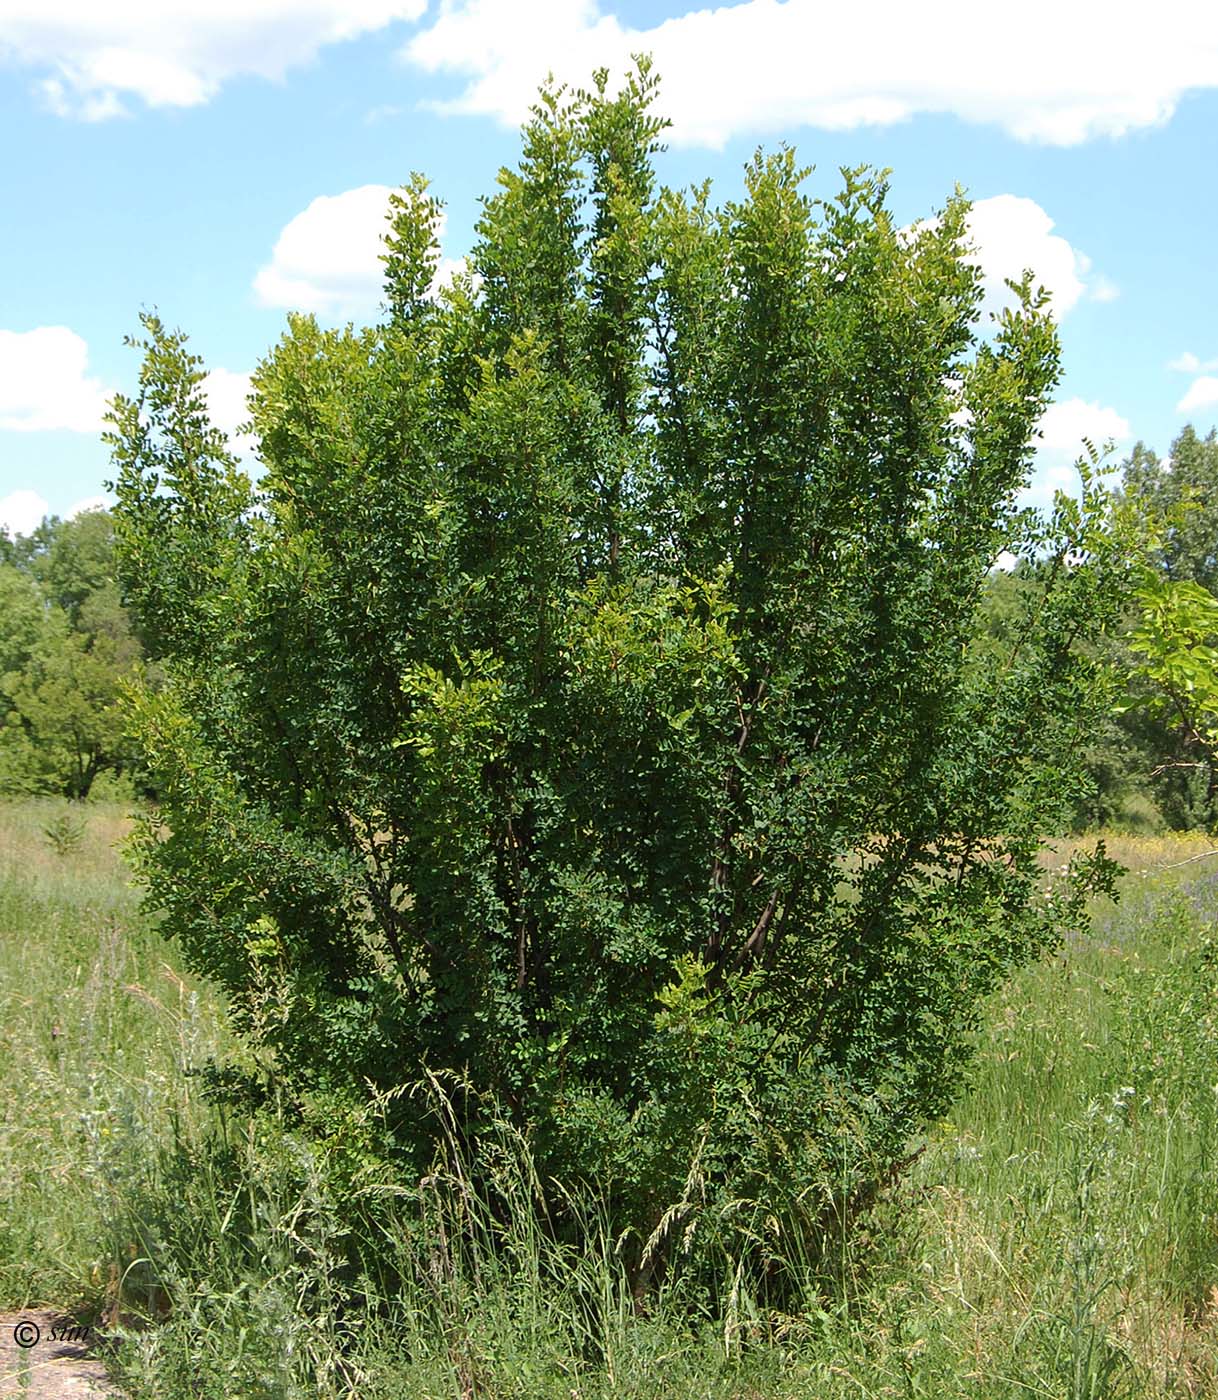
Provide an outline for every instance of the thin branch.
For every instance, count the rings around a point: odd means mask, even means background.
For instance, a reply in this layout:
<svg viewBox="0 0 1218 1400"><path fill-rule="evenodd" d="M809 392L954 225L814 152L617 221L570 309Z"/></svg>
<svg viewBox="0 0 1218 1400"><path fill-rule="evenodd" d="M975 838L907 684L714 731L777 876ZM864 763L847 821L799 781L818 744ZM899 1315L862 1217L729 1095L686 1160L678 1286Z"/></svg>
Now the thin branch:
<svg viewBox="0 0 1218 1400"><path fill-rule="evenodd" d="M1218 855L1218 847L1198 854L1174 863L1152 867L1156 871L1170 870L1178 868L1212 856Z"/></svg>
<svg viewBox="0 0 1218 1400"><path fill-rule="evenodd" d="M1207 761L1191 762L1187 761L1165 761L1151 770L1150 777L1156 777L1173 768L1202 769L1210 767Z"/></svg>

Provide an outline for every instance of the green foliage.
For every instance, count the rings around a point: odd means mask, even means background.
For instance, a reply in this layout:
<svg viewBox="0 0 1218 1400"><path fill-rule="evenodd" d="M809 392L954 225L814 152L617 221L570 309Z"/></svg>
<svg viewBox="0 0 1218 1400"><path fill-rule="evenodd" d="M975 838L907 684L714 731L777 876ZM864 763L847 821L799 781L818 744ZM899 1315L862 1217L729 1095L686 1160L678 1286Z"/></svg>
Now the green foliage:
<svg viewBox="0 0 1218 1400"><path fill-rule="evenodd" d="M9 542L10 563L0 564L0 792L58 792L73 798L87 798L99 774L117 776L132 766L133 756L118 706L119 694L142 660L142 647L132 630L115 581L113 518L105 511L88 511L70 521L46 520L29 536Z"/></svg>
<svg viewBox="0 0 1218 1400"><path fill-rule="evenodd" d="M1147 555L1153 576L1140 606L1128 614L1117 635L1103 643L1103 652L1114 671L1126 675L1127 692L1114 714L1091 739L1089 765L1097 787L1096 797L1087 803L1087 818L1094 824L1126 823L1141 810L1152 822L1158 813L1167 824L1179 828L1211 826L1218 818L1218 766L1197 725L1205 726L1196 709L1197 668L1213 664L1197 648L1203 639L1167 638L1186 622L1180 606L1195 607L1218 588L1218 438L1212 432L1203 440L1190 425L1175 439L1166 462L1138 443L1124 468L1124 498L1144 516L1155 537Z"/></svg>
<svg viewBox="0 0 1218 1400"><path fill-rule="evenodd" d="M1156 776L1166 774L1175 779L1174 787L1191 793L1194 824L1212 825L1218 817L1218 599L1201 585L1189 580L1173 580L1154 572L1136 594L1141 611L1129 633L1128 646L1134 664L1129 710L1144 715L1143 725L1170 741L1160 738Z"/></svg>
<svg viewBox="0 0 1218 1400"><path fill-rule="evenodd" d="M1189 738L1210 755L1218 748L1218 598L1198 584L1188 581L1166 581L1157 576L1137 593L1143 613L1131 640L1132 649L1142 657L1145 676L1159 689L1158 706L1170 709L1187 730Z"/></svg>
<svg viewBox="0 0 1218 1400"><path fill-rule="evenodd" d="M968 204L959 196L912 231L896 226L881 176L848 171L837 199L813 201L790 150L749 162L743 199L714 210L708 192L656 190L651 163L663 125L649 113L654 80L643 63L620 95L544 93L524 134L523 160L485 204L470 276L431 301L437 208L417 178L391 209L385 325L327 331L298 316L254 376L251 411L266 470L256 493L205 416L201 365L181 335L146 315L139 391L112 411L123 585L169 684L135 703L138 732L164 803L137 843L142 876L191 965L221 984L274 1092L335 1124L428 1071L453 1076L463 1148L480 1173L479 1124L502 1111L527 1136L555 1229L571 1228L557 1183L596 1177L641 1293L675 1271L729 1300L745 1268L758 1289L787 1283L781 1259L812 1256L903 1163L913 1140L956 1094L984 995L1080 920L1084 895L1111 876L1102 855L1040 893L1035 855L1045 828L1066 823L1079 787L1078 748L1112 691L1088 647L1118 615L1129 579L1128 545L1091 463L1083 462L1084 493L1039 522L1012 505L1031 463L1030 439L1058 376L1057 341L1043 296L1023 282L1017 309L978 331L979 274L962 250ZM1006 547L1043 561L1036 588L1015 601L996 644L978 644L977 614L991 562ZM386 1116L390 1155L425 1168L436 1143L436 1117L400 1095Z"/></svg>
<svg viewBox="0 0 1218 1400"><path fill-rule="evenodd" d="M51 783L63 785L68 796L86 798L94 779L103 768L120 762L124 756L123 723L117 704L122 683L132 672L121 647L100 633L90 640L84 633L63 630L52 636L33 654L26 669L9 687L10 699L27 732L37 762Z"/></svg>
<svg viewBox="0 0 1218 1400"><path fill-rule="evenodd" d="M31 572L43 585L48 597L66 612L74 624L80 624L82 610L100 594L114 591L114 520L108 510L90 509L67 521L48 521L34 533L41 543L30 559Z"/></svg>
<svg viewBox="0 0 1218 1400"><path fill-rule="evenodd" d="M0 564L0 675L7 675L21 670L27 663L45 628L45 600L37 585L27 574L8 564ZM6 702L0 695L0 706Z"/></svg>
<svg viewBox="0 0 1218 1400"><path fill-rule="evenodd" d="M1165 462L1139 442L1125 467L1125 489L1147 512L1162 522L1164 527L1155 560L1158 569L1169 581L1194 582L1213 593L1218 587L1218 432L1213 430L1202 439L1190 425L1185 427L1172 443L1169 457Z"/></svg>

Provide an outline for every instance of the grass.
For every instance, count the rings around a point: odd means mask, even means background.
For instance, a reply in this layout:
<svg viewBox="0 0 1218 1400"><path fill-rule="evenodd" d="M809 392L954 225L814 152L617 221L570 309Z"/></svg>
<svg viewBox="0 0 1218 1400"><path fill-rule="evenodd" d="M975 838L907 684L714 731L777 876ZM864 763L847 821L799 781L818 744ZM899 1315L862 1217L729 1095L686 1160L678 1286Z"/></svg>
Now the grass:
<svg viewBox="0 0 1218 1400"><path fill-rule="evenodd" d="M971 1353L988 1374L986 1395L1209 1395L1218 1389L1218 1190L1213 1158L1218 1045L1213 1036L1218 982L1196 955L1218 912L1218 860L1180 866L1207 843L1155 840L1110 842L1130 868L1121 905L1097 908L1091 936L1018 977L996 1001L980 1044L973 1086L922 1162L913 1187L923 1191L918 1233L926 1297L951 1324L956 1356Z"/></svg>
<svg viewBox="0 0 1218 1400"><path fill-rule="evenodd" d="M89 807L67 819L81 826L79 839L60 854L53 836L69 804L47 800L0 806L0 1069L6 1093L0 1129L0 1305L16 1307L42 1303L96 1308L117 1298L119 1282L139 1257L138 1233L124 1217L132 1184L142 1178L151 1147L177 1122L204 1131L206 1117L185 1071L227 1043L217 1000L187 980L174 954L139 911L115 849L128 828L120 808Z"/></svg>
<svg viewBox="0 0 1218 1400"><path fill-rule="evenodd" d="M1130 867L1121 904L1097 906L1091 933L1017 978L990 1005L969 1089L897 1191L876 1210L842 1256L840 1280L794 1316L755 1316L744 1299L727 1317L694 1322L660 1305L648 1318L636 1315L603 1229L597 1247L575 1257L538 1233L529 1205L529 1155L505 1127L499 1147L515 1211L493 1219L465 1189L460 1160L451 1156L424 1182L395 1186L357 1168L336 1173L333 1156L289 1130L227 1120L203 1103L191 1069L231 1047L218 1001L185 973L129 890L113 847L126 826L117 808L89 807L78 839L63 824L63 803L0 805L0 1069L8 1092L0 1122L0 1306L65 1305L121 1324L118 1376L139 1400L325 1397L599 1400L607 1396L817 1400L1179 1397L1218 1394L1218 973L1204 943L1218 916L1218 860L1203 837L1110 838L1109 851ZM349 1269L351 1198L361 1199L385 1272L360 1276Z"/></svg>

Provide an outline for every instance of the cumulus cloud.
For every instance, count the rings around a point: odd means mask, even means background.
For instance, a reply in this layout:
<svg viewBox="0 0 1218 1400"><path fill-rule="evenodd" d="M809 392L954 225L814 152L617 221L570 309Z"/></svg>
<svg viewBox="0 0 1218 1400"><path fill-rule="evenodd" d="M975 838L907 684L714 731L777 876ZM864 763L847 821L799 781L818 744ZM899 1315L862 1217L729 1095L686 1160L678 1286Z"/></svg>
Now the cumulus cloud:
<svg viewBox="0 0 1218 1400"><path fill-rule="evenodd" d="M1204 370L1218 368L1218 361L1212 361L1202 362L1193 352L1185 351L1179 356L1168 362L1167 369L1185 373L1198 373Z"/></svg>
<svg viewBox="0 0 1218 1400"><path fill-rule="evenodd" d="M674 119L673 143L721 147L731 136L809 125L835 130L897 122L921 113L949 113L965 121L996 125L1019 140L1065 146L1166 122L1185 92L1218 85L1218 7L1195 0L1162 0L1151 23L1130 23L1081 0L1028 0L1015 17L1006 7L976 7L965 24L949 6L934 11L899 0L875 0L869 5L827 6L811 0L756 0L686 13L648 28L631 28L594 0L443 0L437 17L404 45L403 58L425 72L464 79L459 95L438 105L443 111L489 115L510 126L520 122L546 73L580 84L600 65L621 73L635 52L651 52L664 79L662 110Z"/></svg>
<svg viewBox="0 0 1218 1400"><path fill-rule="evenodd" d="M634 52L651 52L665 78L665 110L675 118L674 142L717 147L736 134L775 131L804 123L834 130L902 121L920 113L948 113L970 122L994 124L1021 140L1067 145L1165 122L1185 93L1218 85L1218 9L1199 0L1162 0L1150 24L1125 23L1080 0L1028 0L1016 19L1002 7L982 7L965 26L949 8L933 12L895 0L875 0L868 6L826 6L811 0L757 0L688 12L649 27L634 28L614 15L610 0L559 0L443 0L402 51L415 68L461 81L461 91L442 110L489 115L511 126L519 122L548 71L580 83L602 64L621 72ZM276 79L314 60L326 46L424 17L427 0L182 0L171 6L149 0L118 0L90 7L75 0L6 0L0 11L0 61L30 71L46 102L59 113L96 121L120 115L134 103L155 107L199 105L236 77Z"/></svg>
<svg viewBox="0 0 1218 1400"><path fill-rule="evenodd" d="M1084 438L1101 451L1109 441L1119 450L1131 441L1130 423L1113 408L1075 397L1049 405L1038 425L1040 434L1031 481L1025 495L1025 503L1040 506L1051 506L1056 489L1076 495L1081 484L1074 464L1085 453Z"/></svg>
<svg viewBox="0 0 1218 1400"><path fill-rule="evenodd" d="M426 0L213 0L180 0L170 7L159 0L112 0L106 4L83 4L78 0L7 0L0 8L0 61L32 70L45 101L58 113L96 121L122 114L131 98L152 107L195 106L208 100L230 79L247 75L280 81L289 69L311 62L323 46L381 29L396 20L417 19L426 9Z"/></svg>
<svg viewBox="0 0 1218 1400"><path fill-rule="evenodd" d="M372 183L332 196L318 196L285 226L276 242L271 261L258 271L254 284L256 295L263 305L316 313L326 319L356 319L373 315L382 301L384 267L381 262L390 188ZM450 280L459 262L443 258L437 271L436 287ZM441 215L439 234L443 236L445 218Z"/></svg>
<svg viewBox="0 0 1218 1400"><path fill-rule="evenodd" d="M1177 412L1184 413L1210 408L1218 404L1218 377L1211 375L1202 375L1196 378L1177 405Z"/></svg>
<svg viewBox="0 0 1218 1400"><path fill-rule="evenodd" d="M1197 376L1177 405L1177 411L1183 413L1206 409L1218 405L1218 378L1210 372L1218 370L1218 359L1202 360L1191 351L1186 351L1168 363L1169 370Z"/></svg>
<svg viewBox="0 0 1218 1400"><path fill-rule="evenodd" d="M369 313L379 305L384 268L378 259L382 252L390 187L371 183L336 195L320 195L285 225L275 245L271 261L258 271L254 284L257 297L265 305L317 313L324 316L353 317Z"/></svg>
<svg viewBox="0 0 1218 1400"><path fill-rule="evenodd" d="M49 509L47 501L33 490L18 490L0 499L0 530L14 536L19 534L28 535L39 525Z"/></svg>
<svg viewBox="0 0 1218 1400"><path fill-rule="evenodd" d="M24 332L0 330L0 428L16 431L66 430L91 434L100 431L108 393L101 381L88 375L88 346L80 336L65 326L47 326Z"/></svg>
<svg viewBox="0 0 1218 1400"><path fill-rule="evenodd" d="M208 402L208 411L212 424L227 435L231 449L239 456L250 456L256 448L252 437L238 431L251 417L246 403L251 387L249 373L232 371L225 368L215 368L208 373L202 386Z"/></svg>
<svg viewBox="0 0 1218 1400"><path fill-rule="evenodd" d="M1091 260L1053 230L1055 222L1036 201L1008 193L975 202L969 214L968 226L976 257L984 275L985 298L982 309L983 315L1014 303L1014 298L1005 284L1005 279L1019 280L1025 268L1032 268L1035 281L1051 292L1053 313L1060 319L1073 308L1088 291ZM1105 294L1108 284L1096 279L1101 291L1091 293L1099 300L1111 299Z"/></svg>
<svg viewBox="0 0 1218 1400"><path fill-rule="evenodd" d="M36 491L23 489L11 493L0 500L0 531L6 531L11 535L29 535L50 512L49 502ZM65 513L65 518L72 519L87 511L109 509L114 505L114 497L102 494L82 498L69 507Z"/></svg>
<svg viewBox="0 0 1218 1400"><path fill-rule="evenodd" d="M79 515L89 511L109 509L114 503L113 497L102 494L97 494L79 500L69 507L66 513L66 518L72 519Z"/></svg>

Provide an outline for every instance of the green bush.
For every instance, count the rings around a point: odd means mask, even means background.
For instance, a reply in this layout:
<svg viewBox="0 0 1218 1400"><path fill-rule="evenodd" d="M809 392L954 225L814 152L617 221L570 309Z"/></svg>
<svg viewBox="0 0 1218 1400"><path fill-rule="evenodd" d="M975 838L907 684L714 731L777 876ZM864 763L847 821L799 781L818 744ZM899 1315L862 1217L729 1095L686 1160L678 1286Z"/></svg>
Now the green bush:
<svg viewBox="0 0 1218 1400"><path fill-rule="evenodd" d="M528 1139L550 1230L580 1232L562 1189L595 1179L639 1293L682 1276L738 1305L742 1290L781 1289L902 1165L918 1132L956 1093L984 994L1079 918L1085 891L1107 878L1102 856L1047 895L1038 890L1039 837L1073 810L1081 742L1109 699L1091 644L1121 608L1128 557L1087 463L1084 494L1039 523L1013 508L1059 363L1044 295L1017 287L1018 308L979 330L980 274L964 252L964 198L908 230L891 219L882 178L852 171L835 201L811 201L790 151L750 161L740 202L655 188L659 132L645 64L619 95L545 93L524 133L524 158L486 203L468 274L434 295L439 209L417 176L395 199L385 247L387 316L379 327L327 331L298 316L255 375L251 410L266 471L255 492L206 418L201 365L155 316L146 316L139 392L113 409L119 547L126 595L168 682L136 703L138 735L162 803L137 852L150 897L192 965L222 986L261 1067L240 1092L272 1094L367 1167L417 1180L442 1137L438 1115L400 1088L430 1071L454 1086L451 1125L472 1171L494 1180L479 1132L501 1113ZM1041 587L1013 600L1002 638L977 644L976 610L990 563L1006 547L1044 559ZM393 1109L359 1132L365 1100L388 1092Z"/></svg>

